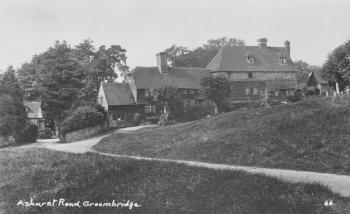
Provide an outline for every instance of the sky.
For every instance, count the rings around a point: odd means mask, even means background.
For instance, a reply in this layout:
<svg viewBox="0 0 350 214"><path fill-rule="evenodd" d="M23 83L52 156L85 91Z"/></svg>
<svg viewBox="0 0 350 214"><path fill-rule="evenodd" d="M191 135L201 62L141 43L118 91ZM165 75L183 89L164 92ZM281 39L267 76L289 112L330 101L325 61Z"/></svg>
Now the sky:
<svg viewBox="0 0 350 214"><path fill-rule="evenodd" d="M291 56L293 60L301 59L313 65L322 65L331 51L338 46L350 39L350 0L215 0L87 0L0 0L0 72L12 65L16 68L20 67L22 63L30 61L31 57L44 51L51 46L57 40L66 40L72 47L88 38L94 41L94 46L118 44L127 50L128 64L131 68L138 66L154 66L156 62L155 54L175 44L193 49L204 44L209 39L224 37L232 37L244 39L247 45L257 45L257 39L264 37L268 38L268 46L283 46L284 40L289 40L291 44Z"/></svg>

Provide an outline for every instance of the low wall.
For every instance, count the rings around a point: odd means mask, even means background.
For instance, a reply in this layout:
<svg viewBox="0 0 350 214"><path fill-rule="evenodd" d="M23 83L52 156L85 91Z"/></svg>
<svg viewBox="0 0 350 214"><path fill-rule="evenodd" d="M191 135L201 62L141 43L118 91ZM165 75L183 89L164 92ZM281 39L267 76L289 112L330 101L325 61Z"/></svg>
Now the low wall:
<svg viewBox="0 0 350 214"><path fill-rule="evenodd" d="M65 133L63 140L63 142L69 142L76 141L91 137L98 134L103 130L104 130L105 126L104 124L100 124L94 126L81 129Z"/></svg>

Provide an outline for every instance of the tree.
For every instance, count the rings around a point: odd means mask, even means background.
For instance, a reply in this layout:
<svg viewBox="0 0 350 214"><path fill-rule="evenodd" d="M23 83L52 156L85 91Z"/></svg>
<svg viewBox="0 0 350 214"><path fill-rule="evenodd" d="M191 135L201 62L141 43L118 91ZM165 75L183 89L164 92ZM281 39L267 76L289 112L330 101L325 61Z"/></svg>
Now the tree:
<svg viewBox="0 0 350 214"><path fill-rule="evenodd" d="M54 47L50 47L47 51L42 54L42 60L39 72L39 89L41 96L41 107L46 118L54 120L59 132L59 136L61 133L61 123L66 116L67 112L78 98L82 88L84 87L84 80L85 76L83 68L80 64L74 57L72 50L65 41L61 43L57 41L54 45Z"/></svg>
<svg viewBox="0 0 350 214"><path fill-rule="evenodd" d="M168 124L169 118L170 113L171 115L172 104L176 103L177 97L177 87L171 83L163 80L162 82L156 83L154 87L150 90L153 95L153 99L161 108L162 109L160 118L158 124L162 126Z"/></svg>
<svg viewBox="0 0 350 214"><path fill-rule="evenodd" d="M231 92L231 85L228 79L223 77L219 77L207 76L209 77L204 77L201 81L202 91L204 98L205 98L213 103L215 108L214 113L217 114L219 113L219 109L222 108L227 101L227 99Z"/></svg>
<svg viewBox="0 0 350 214"><path fill-rule="evenodd" d="M23 103L23 95L21 90L17 79L15 76L15 72L11 65L1 77L0 82L0 133L7 138L9 136L13 135L15 139L16 143L20 143L22 141L21 136L26 124L27 120L26 108Z"/></svg>
<svg viewBox="0 0 350 214"><path fill-rule="evenodd" d="M170 63L172 66L181 67L206 67L212 59L217 53L221 47L228 46L244 46L245 42L241 39L233 38L222 37L222 38L208 40L206 44L193 50L192 51L185 47L179 46L174 45L164 51L169 54Z"/></svg>
<svg viewBox="0 0 350 214"><path fill-rule="evenodd" d="M332 51L328 56L328 58L322 68L322 75L328 82L332 84L339 83L339 86L341 90L343 90L345 86L349 84L350 82L350 40L349 40Z"/></svg>
<svg viewBox="0 0 350 214"><path fill-rule="evenodd" d="M297 82L300 87L306 87L306 85L309 79L309 75L314 71L315 72L320 72L321 68L317 66L310 66L307 62L300 60L298 60L294 62L295 65L297 70L296 74Z"/></svg>

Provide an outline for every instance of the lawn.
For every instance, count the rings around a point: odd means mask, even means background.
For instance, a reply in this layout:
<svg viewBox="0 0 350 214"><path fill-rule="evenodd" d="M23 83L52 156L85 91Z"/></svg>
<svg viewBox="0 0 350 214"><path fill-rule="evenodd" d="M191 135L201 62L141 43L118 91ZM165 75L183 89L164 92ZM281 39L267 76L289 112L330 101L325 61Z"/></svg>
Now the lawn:
<svg viewBox="0 0 350 214"><path fill-rule="evenodd" d="M226 113L213 117L176 125L142 130L128 134L114 134L102 140L99 144L95 145L94 149L103 152L119 154L174 159L191 160L218 163L290 169L336 173L350 175L350 103L348 98L332 100L332 98L316 98L310 100L297 103L250 110L244 110Z"/></svg>
<svg viewBox="0 0 350 214"><path fill-rule="evenodd" d="M95 154L76 155L46 150L30 149L25 150L18 149L10 151L0 151L0 213L132 213L234 213L265 214L334 213L348 213L350 209L350 201L333 194L326 188L317 184L292 184L269 177L258 175L250 175L240 171L227 171L190 167L180 164L151 161L147 162L123 159L116 159ZM44 202L62 198L65 202L74 203L79 201L81 208L73 207L54 206L48 207L25 207L15 205L21 200L29 201L31 197L36 202ZM109 203L114 199L118 202L124 203L128 200L138 203L142 207L135 207L131 209L118 207L83 207L83 201ZM329 208L323 206L324 200L334 200L336 206Z"/></svg>

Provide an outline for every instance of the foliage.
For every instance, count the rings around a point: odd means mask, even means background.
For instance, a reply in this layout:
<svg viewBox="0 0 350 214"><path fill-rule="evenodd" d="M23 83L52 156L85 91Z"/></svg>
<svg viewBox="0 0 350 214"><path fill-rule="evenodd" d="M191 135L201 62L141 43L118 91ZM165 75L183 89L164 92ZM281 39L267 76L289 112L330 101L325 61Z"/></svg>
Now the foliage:
<svg viewBox="0 0 350 214"><path fill-rule="evenodd" d="M62 129L63 133L88 127L100 124L105 121L105 118L103 114L95 109L95 108L88 106L83 106L81 107L80 107L76 110L68 117L62 122Z"/></svg>
<svg viewBox="0 0 350 214"><path fill-rule="evenodd" d="M44 130L44 132L39 134L39 138L44 139L49 139L53 136L53 132L51 128L46 127Z"/></svg>
<svg viewBox="0 0 350 214"><path fill-rule="evenodd" d="M241 171L217 170L191 166L169 162L134 160L108 157L91 153L80 155L71 154L46 150L31 149L29 150L15 150L11 152L0 151L0 173L3 179L0 180L0 209L5 213L11 214L20 213L24 214L35 213L70 213L74 214L83 213L89 214L130 213L180 213L185 214L196 213L209 214L216 213L255 214L339 214L350 213L345 210L348 206L349 200L331 192L328 188L317 184L292 183L264 175L249 174ZM34 202L44 202L62 198L71 203L80 201L81 208L76 208L61 206L43 207L29 206L31 207L14 206L21 200L29 201L34 192L35 194ZM85 207L81 205L84 201L105 203L114 200L118 203L127 201L139 203L141 207L133 207L132 209L117 207ZM329 208L323 207L323 202L331 199L336 202L336 206Z"/></svg>
<svg viewBox="0 0 350 214"><path fill-rule="evenodd" d="M25 126L27 118L26 109L23 103L23 95L17 80L15 76L15 73L12 67L9 67L5 73L1 76L0 83L0 134L6 137L13 135L15 137L16 143L20 143L21 139L20 137L23 130Z"/></svg>
<svg viewBox="0 0 350 214"><path fill-rule="evenodd" d="M205 117L212 114L214 111L214 106L209 102L208 102L197 103L199 104L190 105L186 106L184 112L184 120L189 121L197 120Z"/></svg>
<svg viewBox="0 0 350 214"><path fill-rule="evenodd" d="M243 40L235 38L229 38L223 37L221 38L208 40L206 44L193 50L189 50L188 48L180 46L174 45L164 51L168 53L169 59L172 66L181 67L206 67L213 58L217 53L221 47L226 46L243 46L246 44Z"/></svg>
<svg viewBox="0 0 350 214"><path fill-rule="evenodd" d="M37 141L38 135L38 126L34 124L30 123L28 123L24 131L21 136L23 142L32 143Z"/></svg>
<svg viewBox="0 0 350 214"><path fill-rule="evenodd" d="M345 86L349 84L350 82L350 40L339 46L330 53L326 62L323 66L322 69L322 76L326 79L332 84L339 83L340 90L343 90Z"/></svg>
<svg viewBox="0 0 350 214"><path fill-rule="evenodd" d="M348 157L350 151L349 142L343 139L350 139L349 127L343 124L349 124L350 104L350 97L342 96L333 102L332 98L320 97L290 104L273 106L266 108L259 108L248 110L239 110L191 122L179 124L173 126L140 130L136 133L128 134L114 134L94 146L95 150L122 155L129 155L169 159L192 160L215 163L255 166L324 172L345 174L350 175L350 161Z"/></svg>
<svg viewBox="0 0 350 214"><path fill-rule="evenodd" d="M169 121L169 116L171 113L171 109L173 108L173 104L177 104L176 100L178 95L177 91L177 87L170 82L165 81L167 80L163 80L161 81L156 83L151 90L151 91L153 95L153 99L158 105L162 109L160 118L158 124L161 125L167 125Z"/></svg>
<svg viewBox="0 0 350 214"><path fill-rule="evenodd" d="M317 73L321 71L321 68L317 66L310 66L307 62L300 60L298 60L294 62L294 63L296 67L297 71L296 75L297 81L298 84L300 89L305 88L309 79L311 72L317 72Z"/></svg>
<svg viewBox="0 0 350 214"><path fill-rule="evenodd" d="M231 92L231 85L228 79L223 77L217 76L219 77L207 76L209 77L204 77L201 81L202 91L204 98L214 103L215 107L215 114L219 113L219 109L225 106L227 99Z"/></svg>

